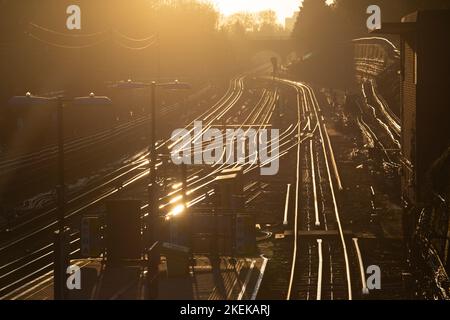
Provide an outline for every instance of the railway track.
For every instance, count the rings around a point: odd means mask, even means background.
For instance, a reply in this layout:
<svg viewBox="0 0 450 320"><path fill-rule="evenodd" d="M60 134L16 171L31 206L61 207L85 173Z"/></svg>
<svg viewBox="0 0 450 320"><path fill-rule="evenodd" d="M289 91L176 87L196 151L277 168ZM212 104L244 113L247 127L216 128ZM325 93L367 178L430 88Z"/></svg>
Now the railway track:
<svg viewBox="0 0 450 320"><path fill-rule="evenodd" d="M361 214L355 215L348 197L340 191L344 189L354 190L353 181L349 180L348 185L344 186L334 155L333 147L322 112L312 88L302 83L278 79L287 87L296 92L297 100L296 109L298 123L307 124L298 126L301 132L297 136L301 143L295 153L291 151L289 166L292 170L291 177L287 177L281 182L287 185L284 218L278 216L276 221L283 221L283 226L274 228L275 236L267 250L269 261L258 299L317 300L344 300L363 299L382 296L397 297L401 295L400 280L401 267L393 267L394 262L402 258L394 259L392 255L380 254L380 244L382 240L371 234L367 225L362 226L353 219L362 219ZM387 287L395 288L395 292L371 290L367 288L365 267L374 264L387 272L382 275ZM360 124L372 138L375 146L380 143L374 134L372 128L360 118ZM374 210L373 195L367 203L367 211ZM351 221L352 230L346 230L344 222ZM347 179L349 169L345 167L342 172ZM291 99L293 107L291 117L294 117L293 93ZM377 248L376 254L372 252L373 248Z"/></svg>
<svg viewBox="0 0 450 320"><path fill-rule="evenodd" d="M305 84L281 80L285 84L295 89L297 93L298 122L305 121L308 125L306 129L312 137L308 140L298 144L295 186L294 190L295 202L289 227L293 230L291 240L291 256L288 260L290 265L289 278L286 284L285 299L292 300L353 299L353 267L350 260L352 257L349 250L341 221L339 207L337 200L336 193L342 186L337 166L334 159L333 151L321 111L313 90ZM283 284L281 279L278 284L281 294ZM303 136L300 131L298 137Z"/></svg>
<svg viewBox="0 0 450 320"><path fill-rule="evenodd" d="M52 232L56 229L56 222L55 218L56 208L51 208L32 219L16 226L9 234L9 239L4 241L0 248L3 263L0 267L0 298L11 298L11 292L15 292L34 279L51 273L53 266ZM79 217L81 213L98 205L104 200L118 193L125 188L130 188L141 182L148 174L148 170L145 169L148 164L147 159L148 153L143 153L135 162L117 170L109 179L69 201L74 206L69 206L66 215L67 221L72 221L71 218ZM230 81L230 87L224 96L215 104L199 116L220 110L231 100L235 98L238 86L237 80ZM74 250L70 253L73 259L79 252L79 233L75 232L72 236L72 245ZM160 150L170 141L169 140L157 145L157 150ZM158 162L157 168L161 166L163 162ZM147 204L141 209L146 210Z"/></svg>
<svg viewBox="0 0 450 320"><path fill-rule="evenodd" d="M21 291L31 280L45 276L49 277L53 266L53 253L50 236L56 225L56 220L30 233L28 232L23 236L15 239L0 247L0 251L7 262L0 267L0 294L2 298L13 298L18 296L13 294ZM117 176L107 183L115 186L102 195L96 195L79 208L68 212L66 218L76 217L86 210L98 204L103 200L119 192L123 189L131 187L142 180L149 172L145 170L147 154L143 153L139 158L135 166L131 166L126 172L130 174L117 188ZM200 119L211 119L207 126L212 126L214 121L218 121L230 111L243 94L243 77L234 80L226 94L212 107L199 116ZM249 116L253 114L253 120L260 120L269 121L276 95L271 95L269 99L265 99L263 103L258 104L258 108L251 111ZM189 195L188 205L192 206L202 201L205 194L211 194L211 190L208 190L208 184L195 187ZM79 252L79 235L76 231L72 236L72 257L76 257ZM197 172L188 179L192 184L199 184L202 172ZM24 254L15 255L10 253L21 244L27 248ZM43 240L41 244L32 248L27 245L31 241L33 236ZM170 141L166 140L156 146L161 151ZM215 174L225 168L221 167L213 170ZM142 209L144 212L149 205L144 205ZM50 217L48 212L41 217ZM196 194L201 191L205 192L196 197ZM169 197L173 194L169 195L160 199L163 203L164 198ZM79 204L79 199L73 201ZM180 191L175 189L174 194ZM254 116L256 111L259 116Z"/></svg>
<svg viewBox="0 0 450 320"><path fill-rule="evenodd" d="M383 144L388 146L383 150L400 150L401 146L400 142L401 126L400 121L387 105L382 98L376 91L373 80L368 82L369 90L367 89L365 84L362 84L362 91L364 99L363 105L368 109L366 110L360 107L362 114L361 119L366 112L372 115L372 119L367 120L366 122L374 122L371 127L377 128L373 130L379 132L378 136L382 137ZM381 140L375 135L372 130L372 133L376 139ZM374 101L375 107L369 102Z"/></svg>
<svg viewBox="0 0 450 320"><path fill-rule="evenodd" d="M279 96L278 90L263 90L253 108L249 104L243 111L238 102L243 97L245 75L233 80L228 91L217 103L196 118L206 121L206 125L203 130L214 126L226 124L245 130L252 128L261 129L270 126ZM55 221L36 231L34 235L43 240L43 234L47 233L47 239L24 254L10 258L7 263L0 266L0 294L3 298L11 299L15 298L19 299L24 298L23 291L38 279L38 283L49 282L52 276L53 260L53 253L49 236L55 228ZM215 176L224 170L241 166L237 164L228 164L225 160L224 163L195 169L187 178L187 188L186 197L187 207L195 206L215 193L212 186ZM119 183L119 188L112 188L109 193L87 201L85 206L67 214L67 218L78 216L87 209L99 204L103 200L121 191L138 185L148 173L146 158L148 153L144 153L135 161L136 167L130 166L129 170L130 174L125 183ZM284 157L294 150L299 150L300 142L308 139L308 134L302 131L301 127L306 128L311 125L311 121L301 121L295 125L290 125L280 133L280 158ZM180 199L181 185L175 178L167 186L167 190L173 190L160 198L160 209L164 211L166 207L175 206ZM250 183L244 187L248 205L264 193L264 184L256 187ZM249 161L253 155L249 154L245 157L244 174L250 174L264 164ZM25 248L30 239L30 233L26 236L0 248L0 252L5 253L19 243L23 243ZM75 231L72 235L72 258L76 257L79 253L79 233ZM171 141L165 140L157 144L158 151L163 152L167 147L170 151ZM142 207L143 217L147 214L147 204ZM190 139L191 144L199 135L193 135ZM192 128L194 120L185 127ZM228 117L234 112L237 116ZM157 164L162 167L162 161ZM272 140L267 147L271 147ZM132 175L138 170L138 174ZM192 133L192 129L188 132Z"/></svg>

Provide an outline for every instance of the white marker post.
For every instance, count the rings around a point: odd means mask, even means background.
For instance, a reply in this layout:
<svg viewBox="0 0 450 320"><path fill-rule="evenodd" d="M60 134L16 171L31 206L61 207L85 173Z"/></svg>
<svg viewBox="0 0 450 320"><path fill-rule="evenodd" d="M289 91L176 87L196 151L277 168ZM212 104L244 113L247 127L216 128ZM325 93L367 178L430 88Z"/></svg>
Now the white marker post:
<svg viewBox="0 0 450 320"><path fill-rule="evenodd" d="M284 218L283 225L287 226L288 224L288 216L289 204L290 192L291 184L288 184L287 187L286 198L285 205Z"/></svg>
<svg viewBox="0 0 450 320"><path fill-rule="evenodd" d="M322 239L317 239L318 247L319 262L318 271L317 293L317 300L321 300L322 288L322 280L323 266L323 262L322 243Z"/></svg>
<svg viewBox="0 0 450 320"><path fill-rule="evenodd" d="M359 265L361 278L362 286L362 291L363 295L368 295L369 293L369 289L368 289L365 277L364 267L362 257L359 246L358 239L356 238L354 238L352 239L356 249Z"/></svg>

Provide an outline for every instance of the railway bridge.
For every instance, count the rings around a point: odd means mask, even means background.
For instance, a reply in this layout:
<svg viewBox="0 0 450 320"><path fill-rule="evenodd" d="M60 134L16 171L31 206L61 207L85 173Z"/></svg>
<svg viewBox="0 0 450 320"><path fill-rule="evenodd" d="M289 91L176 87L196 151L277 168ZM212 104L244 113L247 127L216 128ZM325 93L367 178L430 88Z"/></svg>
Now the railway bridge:
<svg viewBox="0 0 450 320"><path fill-rule="evenodd" d="M255 37L249 40L249 49L253 52L255 56L259 54L266 53L270 53L273 55L278 57L279 61L286 62L290 57L294 55L295 49L293 40L288 36L281 37Z"/></svg>

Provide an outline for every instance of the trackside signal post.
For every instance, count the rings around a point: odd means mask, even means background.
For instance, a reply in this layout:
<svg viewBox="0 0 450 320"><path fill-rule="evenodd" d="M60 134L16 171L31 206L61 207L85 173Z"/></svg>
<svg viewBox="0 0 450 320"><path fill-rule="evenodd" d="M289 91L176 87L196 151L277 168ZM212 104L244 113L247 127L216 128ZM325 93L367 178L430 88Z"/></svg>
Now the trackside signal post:
<svg viewBox="0 0 450 320"><path fill-rule="evenodd" d="M70 251L70 229L65 227L65 202L64 147L64 107L67 102L76 105L111 104L111 100L107 97L97 97L93 92L87 97L79 97L71 98L62 96L53 98L34 96L28 92L25 96L16 96L10 99L9 104L18 106L23 105L29 106L34 105L51 105L56 107L57 131L57 140L58 156L57 161L58 165L57 172L57 184L56 188L57 196L57 230L54 235L54 298L60 300L65 298L66 271L68 266Z"/></svg>

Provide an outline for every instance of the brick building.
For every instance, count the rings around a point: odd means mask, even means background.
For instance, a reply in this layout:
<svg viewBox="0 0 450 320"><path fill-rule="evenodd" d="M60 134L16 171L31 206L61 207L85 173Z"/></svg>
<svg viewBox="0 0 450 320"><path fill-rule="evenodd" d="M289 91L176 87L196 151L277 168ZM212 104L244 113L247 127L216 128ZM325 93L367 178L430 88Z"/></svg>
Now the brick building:
<svg viewBox="0 0 450 320"><path fill-rule="evenodd" d="M401 39L401 91L402 151L404 160L402 178L402 193L405 203L409 205L425 202L429 199L430 183L428 174L431 166L445 151L450 145L450 97L449 93L450 87L450 10L435 10L431 11L419 11L404 17L401 23L385 23L377 33L399 34Z"/></svg>
<svg viewBox="0 0 450 320"><path fill-rule="evenodd" d="M411 240L410 245L413 264L429 269L432 274L445 274L443 267L450 274L450 215L449 211L450 195L450 52L450 10L419 11L404 17L401 23L386 23L376 33L399 34L401 41L401 121L402 129L401 140L403 161L402 180L402 196L405 206L403 225L406 239ZM416 257L424 257L423 252L428 252L425 259L417 260ZM442 264L436 263L430 265L429 261L442 261ZM431 243L433 250L428 249L427 244ZM429 239L423 243L421 236ZM448 280L448 276L443 276L444 282Z"/></svg>

